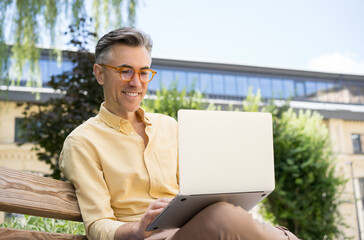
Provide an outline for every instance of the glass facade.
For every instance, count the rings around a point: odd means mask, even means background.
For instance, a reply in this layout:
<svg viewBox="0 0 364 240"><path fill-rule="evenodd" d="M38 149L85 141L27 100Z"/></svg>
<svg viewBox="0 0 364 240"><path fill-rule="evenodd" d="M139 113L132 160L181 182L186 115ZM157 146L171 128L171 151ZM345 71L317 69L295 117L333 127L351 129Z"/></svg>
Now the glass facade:
<svg viewBox="0 0 364 240"><path fill-rule="evenodd" d="M205 94L206 97L212 99L219 99L242 100L246 97L250 88L254 94L260 89L262 98L288 99L308 101L350 104L364 104L364 82L358 81L352 82L336 80L323 80L308 78L297 76L284 76L264 74L255 74L240 72L233 72L204 69L200 69L193 67L182 67L180 63L178 67L159 65L153 65L152 68L158 72L154 78L149 84L149 89L152 93L163 87L168 87L174 82L179 90L185 89L189 92L192 88ZM40 75L44 87L52 75L56 75L72 68L72 63L65 61L60 65L57 61L48 57L43 57L40 61ZM27 77L26 73L30 71L26 65L23 71L21 85L25 85ZM10 73L10 77L15 78L14 73Z"/></svg>
<svg viewBox="0 0 364 240"><path fill-rule="evenodd" d="M41 58L39 61L39 76L42 81L44 87L45 85L46 87L46 83L49 82L52 76L60 74L64 72L65 71L72 70L73 65L72 62L68 61L64 61L60 63L58 63L55 59L51 59L48 57L44 57L46 58ZM28 77L30 71L29 66L29 64L25 64L23 68L20 80L20 86L26 86ZM10 79L16 79L18 78L17 71L13 68L11 68L9 75L10 75Z"/></svg>
<svg viewBox="0 0 364 240"><path fill-rule="evenodd" d="M156 91L162 86L168 87L172 82L177 81L179 91L184 88L188 91L194 81L195 83L195 89L205 94L208 98L237 99L243 99L248 93L250 87L254 94L260 88L262 98L291 99L307 101L354 104L364 104L364 83L351 82L340 83L337 81L325 81L313 79L308 79L292 76L292 78L254 74L232 73L213 71L190 69L181 69L154 65L153 67L158 73L148 87L152 91Z"/></svg>

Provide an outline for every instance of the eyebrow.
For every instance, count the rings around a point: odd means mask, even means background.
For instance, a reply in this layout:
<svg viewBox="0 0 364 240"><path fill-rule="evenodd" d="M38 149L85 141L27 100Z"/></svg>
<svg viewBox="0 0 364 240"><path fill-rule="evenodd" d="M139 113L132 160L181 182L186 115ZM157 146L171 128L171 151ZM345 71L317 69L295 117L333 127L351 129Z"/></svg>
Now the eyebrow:
<svg viewBox="0 0 364 240"><path fill-rule="evenodd" d="M116 67L120 67L118 68L122 67L126 67L134 69L132 66L126 64L122 64L122 65ZM141 68L140 69L140 70L147 69L152 69L150 67L146 66Z"/></svg>

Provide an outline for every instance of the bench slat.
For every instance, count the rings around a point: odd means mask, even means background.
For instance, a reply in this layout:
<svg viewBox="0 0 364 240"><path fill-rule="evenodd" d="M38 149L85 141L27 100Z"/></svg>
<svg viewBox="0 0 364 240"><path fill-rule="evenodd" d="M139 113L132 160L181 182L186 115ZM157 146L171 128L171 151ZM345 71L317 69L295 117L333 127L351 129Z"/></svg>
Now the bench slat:
<svg viewBox="0 0 364 240"><path fill-rule="evenodd" d="M63 234L59 233L39 232L38 231L26 230L14 229L4 228L0 227L0 240L23 240L21 239L28 240L43 240L54 239L75 240L87 240L86 236L80 235Z"/></svg>
<svg viewBox="0 0 364 240"><path fill-rule="evenodd" d="M60 219L78 221L82 222L82 219L75 194L73 185L70 183L50 178L41 177L30 173L22 172L3 167L0 167L0 211L15 213L26 214L37 216Z"/></svg>

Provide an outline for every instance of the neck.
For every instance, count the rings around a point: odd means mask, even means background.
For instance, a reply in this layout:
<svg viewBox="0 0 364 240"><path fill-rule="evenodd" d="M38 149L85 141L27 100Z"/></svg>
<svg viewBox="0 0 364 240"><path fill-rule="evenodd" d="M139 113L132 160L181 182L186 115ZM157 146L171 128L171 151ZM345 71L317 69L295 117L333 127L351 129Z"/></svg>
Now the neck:
<svg viewBox="0 0 364 240"><path fill-rule="evenodd" d="M128 112L120 110L116 108L110 107L110 106L106 104L106 102L105 101L104 106L105 108L112 113L117 116L124 119L129 121L132 124L140 121L140 118L137 112L138 111L132 112Z"/></svg>
<svg viewBox="0 0 364 240"><path fill-rule="evenodd" d="M124 119L127 120L132 124L139 122L141 122L141 119L138 113L136 112L129 112L125 114L124 113L124 117L120 116Z"/></svg>

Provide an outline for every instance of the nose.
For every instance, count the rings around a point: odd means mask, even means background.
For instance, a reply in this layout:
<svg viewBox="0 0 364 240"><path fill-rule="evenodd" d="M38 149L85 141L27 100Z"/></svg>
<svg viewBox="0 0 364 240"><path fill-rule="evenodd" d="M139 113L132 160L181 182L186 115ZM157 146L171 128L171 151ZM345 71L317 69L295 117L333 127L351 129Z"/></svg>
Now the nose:
<svg viewBox="0 0 364 240"><path fill-rule="evenodd" d="M129 85L135 87L140 87L141 85L141 81L139 79L138 73L135 73L133 77L129 82Z"/></svg>

